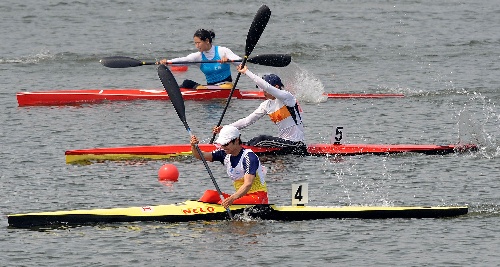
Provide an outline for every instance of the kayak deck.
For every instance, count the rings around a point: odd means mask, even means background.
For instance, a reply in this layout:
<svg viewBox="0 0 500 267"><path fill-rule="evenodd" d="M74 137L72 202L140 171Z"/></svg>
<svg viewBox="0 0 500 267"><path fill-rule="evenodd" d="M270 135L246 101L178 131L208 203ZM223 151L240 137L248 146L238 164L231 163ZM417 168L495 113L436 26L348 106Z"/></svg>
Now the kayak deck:
<svg viewBox="0 0 500 267"><path fill-rule="evenodd" d="M146 89L83 89L81 90L56 90L25 92L18 92L16 95L19 106L39 106L62 105L70 105L111 101L155 100L169 100L169 96L164 90ZM196 100L225 99L229 97L231 87L209 86L204 86L205 88L196 90L192 89L181 88L181 90L184 100ZM330 93L325 95L329 98L371 98L394 97L404 97L404 94L336 94ZM242 99L265 99L262 91L250 91L235 89L231 98Z"/></svg>
<svg viewBox="0 0 500 267"><path fill-rule="evenodd" d="M173 144L170 145L135 146L108 148L100 148L73 150L69 150L65 152L66 163L70 164L75 163L80 163L92 161L121 160L160 160L180 156L191 156L191 146L188 144ZM382 155L386 154L405 153L412 153L437 154L441 155L458 152L473 151L478 148L474 145L447 145L403 144L387 145L389 144L309 144L307 150L309 155L313 156L334 155L342 155L346 156L366 154ZM280 148L274 148L252 147L244 146L251 149L258 155L268 154L279 154ZM215 150L216 146L212 144L199 144L200 150L207 152Z"/></svg>
<svg viewBox="0 0 500 267"><path fill-rule="evenodd" d="M168 96L164 90L118 89L112 89L108 90L102 89L90 89L86 90L59 90L28 92L18 92L16 95L19 106L39 106L62 105L69 105L91 103L96 103L114 101L152 100L169 100ZM229 96L230 90L220 89L203 89L197 90L181 89L184 100L200 100L225 99ZM237 99L241 97L239 90L234 93L233 97ZM249 99L252 99L250 94Z"/></svg>
<svg viewBox="0 0 500 267"><path fill-rule="evenodd" d="M10 227L21 228L70 226L76 226L132 222L175 222L228 220L228 213L221 205L189 200L183 203L166 205L136 207L63 211L17 214L8 215L8 223ZM453 217L468 214L468 207L406 207L362 206L326 207L291 206L259 205L232 205L231 210L233 215L243 214L252 218L265 220L288 221L295 221L325 219L347 219L351 218L366 219L413 218L434 218Z"/></svg>

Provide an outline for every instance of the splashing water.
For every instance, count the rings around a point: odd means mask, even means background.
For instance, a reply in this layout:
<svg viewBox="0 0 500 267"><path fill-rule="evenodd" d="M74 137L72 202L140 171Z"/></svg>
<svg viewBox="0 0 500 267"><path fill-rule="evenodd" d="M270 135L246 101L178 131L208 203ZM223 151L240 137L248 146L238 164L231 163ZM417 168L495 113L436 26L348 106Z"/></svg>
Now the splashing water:
<svg viewBox="0 0 500 267"><path fill-rule="evenodd" d="M488 158L494 158L500 156L500 148L496 142L497 138L494 134L500 130L500 116L496 114L494 104L479 93L472 93L468 103L464 104L460 111L458 113L458 123L459 144L473 143L478 144L482 155ZM493 130L488 128L493 126ZM479 107L480 111L476 111Z"/></svg>
<svg viewBox="0 0 500 267"><path fill-rule="evenodd" d="M358 163L350 158L344 161L337 157L336 159L326 158L322 165L324 173L333 181L338 191L332 193L337 194L339 204L351 206L353 205L384 206L394 206L394 201L390 199L389 192L387 188L392 179L386 163L388 158L383 158L382 162L381 169L376 172L372 172L368 178L360 173Z"/></svg>
<svg viewBox="0 0 500 267"><path fill-rule="evenodd" d="M55 57L47 50L42 50L35 54L24 57L7 59L9 58L0 58L0 64L7 63L14 63L29 64L33 64L37 63L46 59L52 59Z"/></svg>
<svg viewBox="0 0 500 267"><path fill-rule="evenodd" d="M326 95L324 95L324 86L319 79L315 77L306 70L301 68L297 64L293 63L287 68L286 72L282 71L279 75L283 80L285 85L285 89L295 95L298 101L300 102L317 103L324 102L328 99Z"/></svg>

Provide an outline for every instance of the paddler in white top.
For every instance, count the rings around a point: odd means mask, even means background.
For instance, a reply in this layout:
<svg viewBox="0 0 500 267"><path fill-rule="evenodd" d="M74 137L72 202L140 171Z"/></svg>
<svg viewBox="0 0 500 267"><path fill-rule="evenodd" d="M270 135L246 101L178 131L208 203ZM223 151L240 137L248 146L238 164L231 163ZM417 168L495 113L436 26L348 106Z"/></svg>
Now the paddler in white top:
<svg viewBox="0 0 500 267"><path fill-rule="evenodd" d="M210 203L218 203L226 208L233 204L268 204L267 186L265 180L265 170L256 154L249 149L243 149L239 130L233 126L227 125L221 130L215 143L222 147L211 152L202 152L204 158L208 161L219 161L225 165L227 170L228 175L232 181L236 192L231 195L223 193L225 200L221 201L217 191L213 190L206 190L204 194L198 201ZM198 159L202 159L194 145L199 142L196 136L192 135L190 140L192 153Z"/></svg>
<svg viewBox="0 0 500 267"><path fill-rule="evenodd" d="M228 48L220 46L216 46L212 44L213 38L215 38L215 33L211 30L199 29L194 34L193 38L195 46L198 50L198 52L192 53L184 57L175 58L170 60L164 59L160 60L160 64L164 64L183 61L193 62L211 60L220 60L220 63L205 63L197 64L200 66L200 70L205 74L207 85L226 85L222 88L232 89L232 80L230 66L229 64L224 64L229 60L241 60L241 58L235 54ZM190 80L186 79L179 87L184 88L194 89L202 85ZM235 63L233 64L237 65L240 63Z"/></svg>
<svg viewBox="0 0 500 267"><path fill-rule="evenodd" d="M280 79L277 75L273 74L264 75L262 78L252 73L246 65L242 68L240 64L237 69L240 73L245 74L257 84L257 87L263 90L266 100L252 113L246 117L235 122L229 125L242 129L254 123L267 114L273 123L275 123L279 131L278 137L267 135L260 135L244 143L249 146L270 147L276 147L283 148L277 153L282 154L295 154L302 155L307 154L307 147L304 141L304 127L302 119L302 111L294 95L283 89L284 86ZM214 133L221 131L222 127L214 127Z"/></svg>

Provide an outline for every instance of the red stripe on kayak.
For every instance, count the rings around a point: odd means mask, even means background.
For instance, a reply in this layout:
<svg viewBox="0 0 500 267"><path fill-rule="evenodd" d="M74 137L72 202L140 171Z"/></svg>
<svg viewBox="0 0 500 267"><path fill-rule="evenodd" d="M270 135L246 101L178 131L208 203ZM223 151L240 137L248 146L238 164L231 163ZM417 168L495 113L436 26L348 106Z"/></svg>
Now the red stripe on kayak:
<svg viewBox="0 0 500 267"><path fill-rule="evenodd" d="M401 144L390 145L382 144L347 144L343 145L331 144L309 144L307 150L312 155L340 154L343 155L369 154L394 153L414 152L427 153L452 153L456 151L464 151L477 149L476 145L455 145ZM93 154L97 155L114 154L147 155L163 155L185 153L191 153L191 148L189 144L175 144L171 145L141 146L106 148L98 148L66 151L64 155L82 155ZM279 148L247 147L258 153L263 153L279 151ZM207 152L215 150L216 146L212 144L200 144L199 146L202 151Z"/></svg>
<svg viewBox="0 0 500 267"><path fill-rule="evenodd" d="M86 89L84 90L57 90L26 92L18 92L16 95L19 106L67 105L89 103L96 103L108 101L122 101L145 100L169 100L168 96L164 90L130 89ZM188 89L181 89L185 100L198 100L225 99L229 96L230 90L226 89L221 89L216 86L207 86L207 89L200 89L196 90ZM335 94L329 93L327 98L373 98L396 97L404 97L404 94ZM237 99L264 99L263 91L245 91L237 89L234 92L233 97Z"/></svg>

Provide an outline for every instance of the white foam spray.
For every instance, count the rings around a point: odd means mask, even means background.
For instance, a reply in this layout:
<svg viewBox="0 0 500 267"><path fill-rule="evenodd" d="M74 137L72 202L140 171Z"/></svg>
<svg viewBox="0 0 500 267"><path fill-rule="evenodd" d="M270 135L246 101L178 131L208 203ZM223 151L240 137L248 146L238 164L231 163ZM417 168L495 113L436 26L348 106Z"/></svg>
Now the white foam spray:
<svg viewBox="0 0 500 267"><path fill-rule="evenodd" d="M299 67L296 63L291 63L287 68L280 70L278 74L282 80L285 86L285 89L295 95L295 96L299 102L318 103L327 101L327 97L324 93L324 86L320 80L306 70Z"/></svg>

